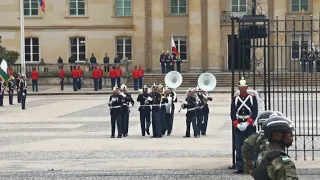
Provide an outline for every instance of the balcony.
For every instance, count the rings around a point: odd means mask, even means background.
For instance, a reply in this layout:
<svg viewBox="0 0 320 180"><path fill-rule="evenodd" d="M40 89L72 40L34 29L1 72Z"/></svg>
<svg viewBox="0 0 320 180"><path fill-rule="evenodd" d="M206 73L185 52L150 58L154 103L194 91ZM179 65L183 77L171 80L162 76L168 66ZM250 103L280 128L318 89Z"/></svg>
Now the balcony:
<svg viewBox="0 0 320 180"><path fill-rule="evenodd" d="M231 22L231 18L233 17L237 17L241 18L244 15L250 15L253 13L250 11L237 12L227 11L222 11L221 18L220 22L222 23L226 23Z"/></svg>

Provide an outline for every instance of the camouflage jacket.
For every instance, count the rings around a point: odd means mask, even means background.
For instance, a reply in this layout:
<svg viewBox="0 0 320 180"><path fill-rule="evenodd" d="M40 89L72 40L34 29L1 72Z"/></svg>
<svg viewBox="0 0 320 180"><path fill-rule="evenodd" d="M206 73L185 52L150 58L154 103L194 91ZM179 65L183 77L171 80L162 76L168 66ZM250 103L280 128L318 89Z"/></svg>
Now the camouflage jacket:
<svg viewBox="0 0 320 180"><path fill-rule="evenodd" d="M297 180L299 179L297 174L295 165L293 161L291 160L289 156L279 156L274 159L269 163L267 167L268 175L271 180ZM278 143L271 143L266 146L266 150L260 153L257 162L257 166L258 168L263 159L265 159L266 155L270 152L275 151L283 151Z"/></svg>
<svg viewBox="0 0 320 180"><path fill-rule="evenodd" d="M257 133L250 136L245 140L241 150L243 161L244 159L244 171L247 172L248 172L249 169L252 169L253 162L257 159L255 159L258 155L258 154L264 150L265 150L265 148L267 141L261 133Z"/></svg>

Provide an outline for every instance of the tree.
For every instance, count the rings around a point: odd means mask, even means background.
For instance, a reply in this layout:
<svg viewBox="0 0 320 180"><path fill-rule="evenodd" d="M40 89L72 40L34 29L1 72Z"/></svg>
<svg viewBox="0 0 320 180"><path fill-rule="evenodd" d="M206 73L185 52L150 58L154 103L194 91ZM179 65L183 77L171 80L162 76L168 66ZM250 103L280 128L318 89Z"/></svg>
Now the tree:
<svg viewBox="0 0 320 180"><path fill-rule="evenodd" d="M5 59L7 61L8 65L11 65L15 63L19 57L20 55L19 53L15 51L7 50L5 47L1 46L0 47L0 61L1 63L2 59Z"/></svg>

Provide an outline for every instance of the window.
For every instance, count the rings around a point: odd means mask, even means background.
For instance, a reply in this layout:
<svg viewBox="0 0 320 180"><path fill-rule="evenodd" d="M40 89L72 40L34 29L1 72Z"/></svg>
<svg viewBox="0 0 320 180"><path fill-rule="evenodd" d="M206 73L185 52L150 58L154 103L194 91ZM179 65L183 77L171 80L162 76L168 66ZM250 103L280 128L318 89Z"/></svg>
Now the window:
<svg viewBox="0 0 320 180"><path fill-rule="evenodd" d="M84 16L85 14L85 0L69 0L69 15L72 16Z"/></svg>
<svg viewBox="0 0 320 180"><path fill-rule="evenodd" d="M246 12L247 8L247 4L246 0L231 0L232 2L231 8L232 12Z"/></svg>
<svg viewBox="0 0 320 180"><path fill-rule="evenodd" d="M129 59L127 60L132 60L132 39L129 37L125 38L126 37L122 38L117 38L116 41L116 53L119 54L119 55L121 59L125 57Z"/></svg>
<svg viewBox="0 0 320 180"><path fill-rule="evenodd" d="M116 16L132 16L132 4L131 0L116 0Z"/></svg>
<svg viewBox="0 0 320 180"><path fill-rule="evenodd" d="M292 37L291 57L294 60L300 60L300 58L304 58L307 55L309 42L309 37L306 35L305 34L303 38L302 35L296 35Z"/></svg>
<svg viewBox="0 0 320 180"><path fill-rule="evenodd" d="M74 37L70 38L70 54L76 58L76 61L85 61L86 59L86 53L85 38L83 37Z"/></svg>
<svg viewBox="0 0 320 180"><path fill-rule="evenodd" d="M308 11L308 0L292 0L292 11L295 12L300 12L303 11L301 10Z"/></svg>
<svg viewBox="0 0 320 180"><path fill-rule="evenodd" d="M174 41L177 49L178 51L179 53L180 51L180 56L181 60L187 60L187 37L185 36L173 36Z"/></svg>
<svg viewBox="0 0 320 180"><path fill-rule="evenodd" d="M40 61L39 48L39 39L37 38L25 38L25 61L28 62L38 62Z"/></svg>
<svg viewBox="0 0 320 180"><path fill-rule="evenodd" d="M186 14L187 10L187 0L171 0L171 14Z"/></svg>
<svg viewBox="0 0 320 180"><path fill-rule="evenodd" d="M39 0L23 0L24 4L23 3L24 7L24 15L27 16L37 16L39 12L39 3L38 5Z"/></svg>

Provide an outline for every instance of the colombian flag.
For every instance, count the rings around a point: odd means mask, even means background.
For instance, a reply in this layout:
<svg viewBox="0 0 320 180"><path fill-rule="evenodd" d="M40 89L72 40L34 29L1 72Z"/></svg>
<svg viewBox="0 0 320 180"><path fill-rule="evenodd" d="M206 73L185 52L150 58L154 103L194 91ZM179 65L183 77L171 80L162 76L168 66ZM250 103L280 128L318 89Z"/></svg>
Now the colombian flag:
<svg viewBox="0 0 320 180"><path fill-rule="evenodd" d="M45 12L45 4L46 4L45 0L39 0L40 3L39 3L42 11Z"/></svg>

